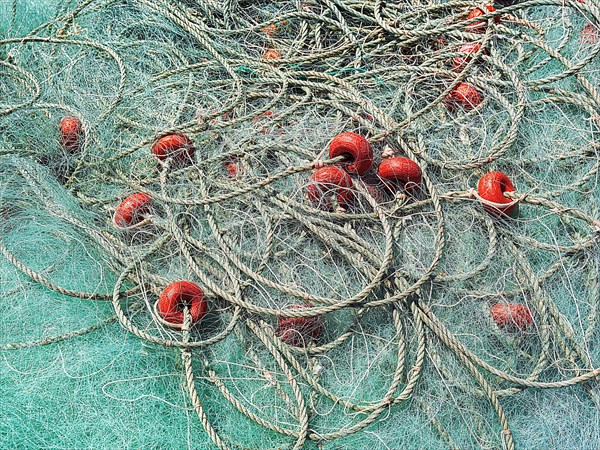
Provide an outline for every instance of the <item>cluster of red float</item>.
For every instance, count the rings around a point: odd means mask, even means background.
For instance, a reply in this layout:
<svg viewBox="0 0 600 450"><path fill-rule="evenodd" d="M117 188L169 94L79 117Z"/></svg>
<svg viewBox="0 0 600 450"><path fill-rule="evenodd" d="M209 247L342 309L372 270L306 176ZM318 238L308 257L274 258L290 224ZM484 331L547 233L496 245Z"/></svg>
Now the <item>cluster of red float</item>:
<svg viewBox="0 0 600 450"><path fill-rule="evenodd" d="M330 142L329 158L346 157L339 165L319 168L312 174L307 191L308 198L320 207L331 210L333 206L332 197L339 206L347 207L353 200L353 184L351 176L363 176L370 170L373 163L373 151L368 141L361 135L351 132L342 132ZM197 284L187 281L179 281L170 284L163 290L156 304L156 311L164 322L175 327L180 327L184 321L184 306L189 309L192 325L204 317L208 308L203 290ZM391 156L382 160L376 174L391 190L401 190L409 194L417 190L422 180L421 169L417 163L407 158ZM505 174L491 171L480 179L478 185L478 195L482 199L485 210L494 215L508 215L515 209L516 203L504 195L505 192L514 192L514 186ZM303 347L320 336L324 328L322 318L317 316L306 318L283 317L278 320L277 333L281 340L288 345ZM192 141L182 133L173 133L160 138L151 148L153 155L160 161L169 161L176 167L181 167L193 161L195 149ZM147 194L138 192L129 196L118 206L113 219L117 226L125 228L139 224L151 210L152 200ZM491 308L491 316L496 324L503 329L523 331L533 323L531 313L525 305L498 303ZM451 111L459 107L469 110L478 106L484 100L478 90L468 83L460 83L447 96L446 105ZM60 122L61 144L68 152L73 153L79 150L83 134L82 123L77 117L64 117ZM465 44L458 49L462 55L453 59L453 70L459 72L465 68L473 54L481 51L481 44L475 42ZM467 25L466 30L473 33L485 32L486 22L482 21ZM237 160L231 159L223 163L230 176L238 173ZM268 49L262 58L266 60L280 59L281 55L276 49ZM379 189L368 184L367 188L376 201L380 201L383 195ZM484 15L486 11L477 7L467 17L471 19ZM273 25L261 31L270 36L276 32L277 26ZM311 306L304 304L291 305L292 309L306 308ZM492 6L486 5L487 12L496 11ZM500 17L494 17L495 22L499 23Z"/></svg>
<svg viewBox="0 0 600 450"><path fill-rule="evenodd" d="M182 133L173 133L159 138L151 148L152 154L160 161L170 161L174 167L182 167L193 162L195 148L192 141ZM114 216L114 223L120 227L131 227L143 221L145 215L150 212L152 201L150 197L146 194L138 192L131 195L124 199L118 207ZM60 145L69 153L77 153L80 149L84 134L82 123L79 118L72 116L65 116L59 121Z"/></svg>
<svg viewBox="0 0 600 450"><path fill-rule="evenodd" d="M274 48L266 48L262 58L265 61L270 61L280 59L282 56L278 50ZM270 25L263 27L260 31L266 35L272 37L276 35L278 31L278 28L276 24L270 24ZM280 25L284 25L287 23L284 19Z"/></svg>
<svg viewBox="0 0 600 450"><path fill-rule="evenodd" d="M156 310L163 322L168 325L180 328L184 321L184 306L188 306L192 324L201 320L207 312L208 306L202 289L194 283L187 281L180 281L169 284L163 291L156 304ZM192 162L195 150L193 143L188 137L180 133L175 133L161 137L151 148L152 154L160 161L170 161L174 167L182 167ZM144 193L138 192L130 195L121 202L117 208L113 219L115 224L120 227L127 228L141 223L151 211L152 201L151 197ZM82 122L76 117L63 117L59 123L60 135L60 143L70 154L79 151L83 135Z"/></svg>
<svg viewBox="0 0 600 450"><path fill-rule="evenodd" d="M333 209L332 196L338 205L344 208L348 207L353 199L353 183L350 175L361 176L367 174L373 163L373 151L367 139L357 133L349 132L344 132L337 135L331 142L329 148L329 156L333 159L341 156L345 158L339 165L323 167L316 170L310 178L307 193L308 197L313 203L321 208L329 210ZM379 166L377 174L390 190L402 190L408 193L413 193L420 184L422 176L420 168L417 163L407 158L399 157L393 157L383 160ZM373 186L369 186L369 191L377 201L383 196L380 191Z"/></svg>
<svg viewBox="0 0 600 450"><path fill-rule="evenodd" d="M467 110L472 110L482 103L483 98L479 91L472 85L466 82L462 82L452 89L446 98L446 107L451 111L456 111L459 107ZM471 42L461 46L458 51L463 55L455 57L452 63L452 69L456 72L462 72L471 59L473 54L481 52L487 55L487 49L482 50L481 44L477 42ZM489 4L481 8L476 8L469 13L466 19L473 19L484 15L488 12L495 12L495 8ZM484 33L488 24L484 21L479 21L466 26L466 31L472 33ZM500 17L497 16L493 19L495 23L500 23Z"/></svg>
<svg viewBox="0 0 600 450"><path fill-rule="evenodd" d="M495 216L508 216L516 210L516 202L504 195L507 192L514 192L514 186L508 177L501 172L492 172L485 174L478 182L478 194L486 211ZM483 97L475 87L468 83L463 82L457 85L446 97L446 106L450 111L454 111L460 107L466 110L472 110L482 103ZM452 67L455 72L461 72L470 61L473 55L480 52L485 55L490 54L486 49L482 49L480 42L470 42L462 45L458 51L461 55L453 59ZM483 16L487 13L497 11L490 4L483 7L474 9L467 15L468 20ZM488 24L484 20L466 26L466 31L473 33L484 33ZM500 23L500 16L494 16L494 23Z"/></svg>
<svg viewBox="0 0 600 450"><path fill-rule="evenodd" d="M516 211L516 202L505 196L505 192L514 192L514 186L508 177L501 172L492 172L485 174L478 182L478 194L486 211L495 216L507 216ZM461 82L446 96L446 106L451 112L461 108L465 110L471 110L482 104L483 96L475 87L468 83ZM453 71L461 73L476 53L489 54L488 49L482 49L480 42L471 42L462 45L458 51L461 55L454 58L452 64ZM483 7L474 9L468 14L467 19L474 19L496 11L490 4ZM488 24L484 21L479 21L466 26L466 31L473 33L484 33ZM494 23L500 23L500 16L494 16Z"/></svg>
<svg viewBox="0 0 600 450"><path fill-rule="evenodd" d="M170 160L174 167L182 167L193 162L193 157L195 152L195 148L192 141L186 135L179 133L175 133L161 137L151 148L152 154L160 161L165 161ZM125 228L135 226L144 220L144 216L150 213L152 202L151 198L146 194L138 192L129 196L117 207L114 219L115 224L120 227Z"/></svg>

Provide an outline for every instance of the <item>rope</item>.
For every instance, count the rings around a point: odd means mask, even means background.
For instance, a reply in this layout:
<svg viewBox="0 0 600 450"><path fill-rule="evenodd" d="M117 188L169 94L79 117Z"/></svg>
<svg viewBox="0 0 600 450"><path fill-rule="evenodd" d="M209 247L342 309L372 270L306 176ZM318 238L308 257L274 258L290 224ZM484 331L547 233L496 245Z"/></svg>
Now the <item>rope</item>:
<svg viewBox="0 0 600 450"><path fill-rule="evenodd" d="M586 352L598 326L598 262L582 269L590 308L582 339L549 292L549 284L567 264L580 264L597 256L600 227L599 209L568 197L574 190L594 189L599 166L597 136L600 94L583 70L597 62L600 46L591 46L583 57L573 61L562 53L574 37L570 28L558 44L547 42L547 31L536 22L536 7L551 7L600 24L600 11L594 1L532 0L497 9L473 20L465 17L476 4L460 0L406 8L398 2L337 0L290 2L279 14L252 19L234 0L185 2L134 0L131 5L167 21L195 48L189 54L166 42L176 67L150 55L162 69L145 77L127 58L135 45L72 38L88 15L111 8L112 1L88 0L23 36L0 40L10 56L34 47L58 51L69 46L109 60L115 72L115 86L100 113L82 118L85 134L81 152L72 159L63 184L83 208L95 209L94 220L81 220L49 198L44 174L31 167L17 170L50 215L69 224L106 255L118 277L111 293L85 292L61 286L17 257L9 217L1 229L0 252L12 265L35 282L68 297L112 301L114 315L97 324L41 340L0 344L0 351L52 344L85 335L117 320L124 330L154 345L179 348L188 395L206 433L218 449L238 448L209 414L197 385L200 371L227 403L259 426L288 438L291 449L302 449L308 440L323 444L364 430L398 405L419 397L417 387L427 375L426 358L448 374L432 347L439 345L459 362L479 385L472 392L487 399L497 418L501 446L511 450L517 447L501 399L528 389L556 389L590 384L600 376L600 366ZM363 132L375 150L375 165L386 155L405 155L423 168L423 182L415 195L391 195L380 185L384 201L374 197L369 180L354 177L355 205L348 210L325 211L307 202L303 192L308 174L317 168L339 165L345 157L326 159L327 143L335 134L350 128ZM530 365L527 373L516 374L495 360L480 356L446 320L433 301L437 290L480 297L524 298L535 319L537 354L524 353ZM511 203L485 201L473 187L473 178L499 166L508 168L536 109L564 103L590 119L589 143L574 151L521 160L514 172L517 191L504 193ZM393 325L394 335L387 344L395 360L383 395L360 402L327 387L321 364L362 333L361 327L369 314L379 314ZM208 355L214 347L230 339L246 340L258 374L287 406L293 420L277 423L249 404L230 387ZM212 312L222 320L207 334L184 306L184 323L174 327L160 317L155 300L171 278L156 261L166 256L181 263L186 275L204 288ZM13 55L0 63L0 77L20 87L19 101L0 105L0 119L39 110L47 113L77 110L46 100L44 78ZM322 251L319 257L345 269L324 276L353 278L345 292L300 283L294 276L281 276L280 266L303 256L303 241ZM465 272L445 273L457 238L449 235L456 210L473 219L472 228L487 240L478 263ZM297 348L282 341L275 330L278 318L337 320L344 313L351 318L325 340ZM153 89L178 91L184 99L174 121L157 126L132 113L123 105ZM147 147L169 133L185 133L196 142L195 163L187 167L176 167L168 160L157 164ZM135 191L151 196L154 211L133 227L118 227L111 224L120 194ZM564 161L585 168L571 182L546 190L524 168ZM313 144L286 135L299 119L314 113L328 118L331 133ZM475 108L452 115L443 105L448 95L462 82L476 86L486 100ZM317 405L324 402L347 411L351 420L337 427L317 428ZM482 284L501 258L509 259L516 283L494 290ZM526 232L527 222L541 223L548 218L560 224L563 239L549 242ZM102 147L98 130L114 119L136 138ZM456 74L447 63L459 54L455 44L478 40L482 49ZM10 147L1 141L6 174L32 153L30 148ZM522 219L491 217L482 206L519 206ZM539 271L529 257L532 250L553 253L553 262ZM256 43L277 47L283 58L261 60ZM440 419L430 419L448 447L458 448ZM407 254L411 233L423 240L418 258ZM467 33L464 27L483 21L487 24L484 34ZM563 376L552 368L558 358L576 375ZM221 165L235 164L236 174L226 179ZM276 364L278 374L263 361L266 353ZM460 138L440 141L454 128ZM423 399L416 402L429 416L433 414ZM244 242L251 224L257 239ZM553 64L554 72L540 76L540 69ZM238 45L247 35L255 44ZM15 2L9 28L15 28ZM3 188L18 182L8 176ZM441 48L438 37L453 43ZM256 131L236 134L239 127ZM578 88L563 87L566 79ZM194 97L207 94L196 106ZM522 189L517 180L528 180Z"/></svg>

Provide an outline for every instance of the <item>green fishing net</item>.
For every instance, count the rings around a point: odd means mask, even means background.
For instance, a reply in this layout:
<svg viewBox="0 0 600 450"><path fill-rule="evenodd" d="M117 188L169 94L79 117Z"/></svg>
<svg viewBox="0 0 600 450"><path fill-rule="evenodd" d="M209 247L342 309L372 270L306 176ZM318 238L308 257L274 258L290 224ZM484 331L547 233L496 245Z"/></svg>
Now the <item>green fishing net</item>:
<svg viewBox="0 0 600 450"><path fill-rule="evenodd" d="M492 5L474 1L384 0L0 0L0 448L389 449L589 449L600 448L599 235L600 12L596 0L494 1ZM193 302L179 302L180 324L167 321L157 302L168 285L183 280L203 289L208 312L195 322ZM366 137L374 154L372 166L363 174L344 175L350 155L329 155L329 144L342 131ZM405 157L417 164L422 178L392 182L379 176L382 164ZM137 217L120 223L119 205L133 193L150 201ZM189 139L186 153L159 159L155 155L159 139ZM488 197L479 180L501 171L511 181L493 181L501 197ZM346 187L317 182L322 173L342 173ZM480 45L469 55L460 47L473 41ZM78 130L65 133L64 117Z"/></svg>

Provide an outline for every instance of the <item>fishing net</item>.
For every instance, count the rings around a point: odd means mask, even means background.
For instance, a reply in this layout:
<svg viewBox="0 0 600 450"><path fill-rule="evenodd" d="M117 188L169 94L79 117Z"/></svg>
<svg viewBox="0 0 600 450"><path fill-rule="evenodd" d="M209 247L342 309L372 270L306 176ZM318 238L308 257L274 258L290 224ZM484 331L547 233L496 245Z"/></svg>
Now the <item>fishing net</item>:
<svg viewBox="0 0 600 450"><path fill-rule="evenodd" d="M595 0L496 1L493 8L474 1L305 0L301 1L187 0L1 0L0 5L0 369L0 447L5 448L224 448L238 449L597 448L600 441L598 385L600 350L598 343L600 192L598 187L599 149L600 11ZM373 150L373 164L362 174L353 173L349 151L329 154L330 142L343 131ZM414 169L421 179L387 180L383 167L392 160ZM161 303L167 289L201 289L169 305L178 319L165 315ZM177 155L159 145L165 138L181 142ZM489 198L482 177L502 193Z"/></svg>

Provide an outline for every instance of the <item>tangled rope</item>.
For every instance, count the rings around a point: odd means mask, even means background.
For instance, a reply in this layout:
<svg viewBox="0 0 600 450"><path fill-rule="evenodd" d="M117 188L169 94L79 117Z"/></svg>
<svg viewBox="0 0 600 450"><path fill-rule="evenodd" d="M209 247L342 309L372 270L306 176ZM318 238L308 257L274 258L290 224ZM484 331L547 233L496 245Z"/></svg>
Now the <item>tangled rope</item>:
<svg viewBox="0 0 600 450"><path fill-rule="evenodd" d="M150 344L179 348L189 397L206 433L218 449L240 448L203 405L203 389L214 389L243 416L287 440L291 449L341 439L365 429L406 402L425 411L432 410L417 391L434 368L445 381L456 377L442 361L451 355L479 386L464 388L492 405L501 431L493 445L514 450L515 442L501 399L528 389L556 389L581 384L598 406L597 381L600 365L588 348L598 332L598 241L600 218L597 201L599 93L584 70L598 62L599 42L580 41L573 23L600 24L600 13L594 1L533 0L519 3L501 2L469 19L467 14L483 5L470 1L396 3L380 1L322 0L264 3L236 1L84 0L24 35L0 40L1 77L19 88L14 102L0 104L0 144L6 193L23 182L48 214L82 233L88 243L103 251L118 277L111 292L84 292L54 283L50 276L29 267L8 243L18 212L3 195L7 215L0 252L12 264L36 282L67 297L112 302L116 314L97 324L44 339L0 344L1 351L46 345L90 333L113 321ZM354 201L345 208L323 208L306 200L307 179L316 168L341 166L345 157L326 158L327 144L343 130L365 135L375 153L373 168L390 156L405 156L420 166L423 180L414 192L394 192L373 173L352 176ZM86 111L50 96L59 66L35 66L25 54L59 55L66 48L79 58L101 59L107 68L104 101ZM377 334L383 326L386 354L394 360L383 385L363 397L332 388L336 364L357 338ZM60 153L33 149L6 127L9 119L24 115L55 124L56 114L80 119L75 148ZM228 339L238 341L255 374L287 412L271 415L241 395L219 366L228 357L214 349ZM201 285L210 311L199 323L193 323L189 303L182 306L184 321L176 328L162 317L156 302L167 285L183 278ZM536 114L543 109L571 124L574 130L569 152L549 147L543 155L528 152L526 130L543 135L545 124L536 124ZM163 42L132 24L101 42L102 29L91 29L93 18L104 11L139 13L149 25L178 29L174 39ZM519 215L489 214L500 204L483 198L473 182L489 171L501 169L510 174L517 191L504 193L503 207L519 206ZM586 295L587 317L574 318L559 305L553 290L574 271ZM31 156L46 165L92 220L57 204L48 193L46 173L30 161ZM150 151L160 138L185 135L195 151L184 165ZM151 205L137 223L114 224L117 205L130 193L144 194ZM501 326L490 310L491 304L525 304L531 320L519 330ZM277 328L282 319L319 320L322 334L287 343ZM482 99L466 108L446 106L462 82L475 87ZM431 418L436 432L449 448L460 448L441 421ZM470 320L497 336L489 347L479 342ZM557 12L567 13L559 37L546 29ZM156 46L144 62L137 60L137 49L146 39ZM337 424L321 421L323 409L341 410ZM478 41L478 50L466 58L459 46ZM469 317L472 311L484 312L482 320ZM455 58L463 58L458 71L451 66ZM476 249L468 255L469 238ZM115 130L109 139L101 130Z"/></svg>

